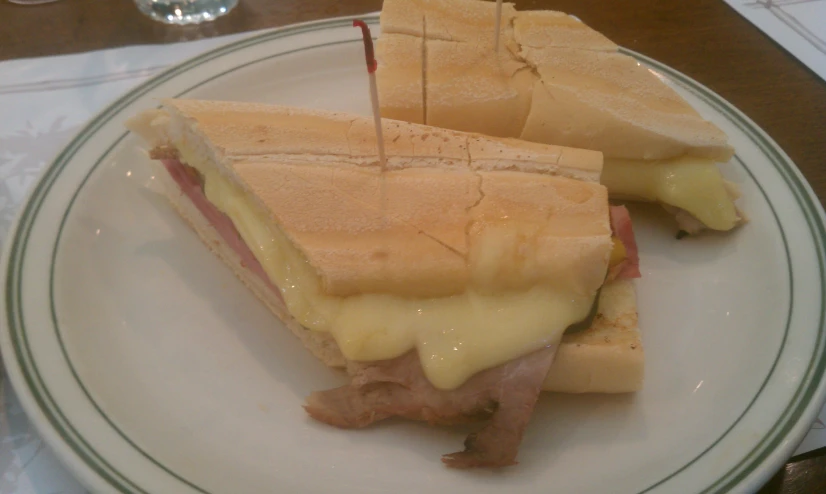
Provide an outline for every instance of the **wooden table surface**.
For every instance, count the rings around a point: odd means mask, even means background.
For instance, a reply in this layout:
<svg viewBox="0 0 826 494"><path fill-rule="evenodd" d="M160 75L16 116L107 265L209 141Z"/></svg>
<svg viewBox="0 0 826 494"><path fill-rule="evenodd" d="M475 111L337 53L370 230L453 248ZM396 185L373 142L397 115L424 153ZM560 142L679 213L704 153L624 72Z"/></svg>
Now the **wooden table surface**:
<svg viewBox="0 0 826 494"><path fill-rule="evenodd" d="M826 83L730 8L721 0L666 1L654 0L516 0L517 8L562 10L576 15L620 45L635 50L676 68L709 87L743 111L779 143L802 171L822 202L826 195ZM0 60L72 53L135 44L178 42L335 16L365 13L380 10L382 0L352 0L344 3L331 0L241 0L235 11L211 24L188 27L171 27L150 20L139 14L131 0L64 0L51 4L23 7L0 1ZM760 493L795 493L826 492L826 447L793 459L770 480Z"/></svg>

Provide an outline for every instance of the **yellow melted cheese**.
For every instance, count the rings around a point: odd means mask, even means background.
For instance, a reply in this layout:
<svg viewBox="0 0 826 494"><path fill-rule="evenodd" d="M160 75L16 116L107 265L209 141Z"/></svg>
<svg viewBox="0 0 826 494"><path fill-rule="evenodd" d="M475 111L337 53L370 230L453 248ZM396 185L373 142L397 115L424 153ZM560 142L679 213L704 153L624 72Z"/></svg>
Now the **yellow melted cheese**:
<svg viewBox="0 0 826 494"><path fill-rule="evenodd" d="M613 267L619 264L626 259L627 255L627 251L622 241L618 237L614 236L612 238L612 249L610 254L609 263L609 267Z"/></svg>
<svg viewBox="0 0 826 494"><path fill-rule="evenodd" d="M683 209L711 229L724 231L732 229L739 223L739 217L732 198L727 189L722 176L715 162L691 157L683 157L670 160L653 161L606 159L601 177L601 183L607 187L612 197L658 202Z"/></svg>
<svg viewBox="0 0 826 494"><path fill-rule="evenodd" d="M304 256L271 221L248 200L242 190L224 178L216 171L186 160L187 153L182 152L182 158L204 175L206 197L232 220L244 241L250 248L271 280L280 290L290 314L302 325L312 330L331 332L345 357L357 361L370 361L394 358L416 348L427 379L438 389L455 389L479 371L499 365L558 341L568 326L585 318L594 300L594 295L577 295L559 288L536 286L525 291L489 294L470 290L455 296L436 298L404 298L388 294L365 294L346 297L331 296L323 293L319 276Z"/></svg>

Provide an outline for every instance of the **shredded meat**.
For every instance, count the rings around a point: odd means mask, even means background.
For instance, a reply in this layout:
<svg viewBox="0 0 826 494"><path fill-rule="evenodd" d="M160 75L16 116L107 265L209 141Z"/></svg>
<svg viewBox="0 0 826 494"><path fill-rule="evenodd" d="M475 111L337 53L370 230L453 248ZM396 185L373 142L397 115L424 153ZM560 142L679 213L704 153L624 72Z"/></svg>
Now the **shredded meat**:
<svg viewBox="0 0 826 494"><path fill-rule="evenodd" d="M372 363L352 363L348 369L352 376L351 385L325 391L312 393L307 399L305 410L316 420L342 428L360 428L393 416L426 421L432 424L452 424L482 420L488 421L481 429L466 439L463 451L446 455L441 459L446 465L456 468L487 467L501 467L515 464L518 448L556 351L553 345L502 365L477 373L456 390L440 390L433 387L424 374L415 350L395 359Z"/></svg>

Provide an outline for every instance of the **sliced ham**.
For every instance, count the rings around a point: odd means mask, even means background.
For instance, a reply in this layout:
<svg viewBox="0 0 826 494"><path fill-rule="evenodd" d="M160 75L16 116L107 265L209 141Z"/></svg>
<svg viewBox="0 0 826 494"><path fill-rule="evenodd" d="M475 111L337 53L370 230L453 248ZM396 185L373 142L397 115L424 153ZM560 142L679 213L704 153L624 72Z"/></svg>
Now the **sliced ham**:
<svg viewBox="0 0 826 494"><path fill-rule="evenodd" d="M487 467L501 467L515 464L519 445L556 352L554 345L496 367L477 373L457 389L445 391L434 388L424 374L416 352L410 352L395 359L371 363L353 363L348 370L353 378L350 385L330 390L313 393L307 399L305 410L316 420L342 428L360 428L393 416L437 424L452 424L484 420L488 421L481 429L465 439L465 450L443 456L442 460L446 465L456 468Z"/></svg>
<svg viewBox="0 0 826 494"><path fill-rule="evenodd" d="M199 173L193 168L180 162L176 159L160 159L168 172L179 187L182 193L186 195L230 247L240 258L242 266L252 271L266 283L280 298L282 293L271 282L260 263L240 236L231 219L223 213L207 199L204 193L202 180Z"/></svg>
<svg viewBox="0 0 826 494"><path fill-rule="evenodd" d="M610 217L613 234L619 238L626 250L626 257L622 262L611 268L608 274L607 280L622 279L640 278L639 261L638 250L629 212L625 206L610 206Z"/></svg>

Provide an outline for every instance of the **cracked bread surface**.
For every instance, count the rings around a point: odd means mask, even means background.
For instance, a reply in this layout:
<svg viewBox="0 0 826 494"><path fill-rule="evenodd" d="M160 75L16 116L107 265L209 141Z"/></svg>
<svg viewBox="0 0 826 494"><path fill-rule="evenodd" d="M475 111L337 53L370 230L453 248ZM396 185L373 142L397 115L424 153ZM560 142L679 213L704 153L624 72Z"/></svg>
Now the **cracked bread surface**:
<svg viewBox="0 0 826 494"><path fill-rule="evenodd" d="M377 52L380 63L376 74L384 117L403 119L413 111L428 125L602 151L606 158L658 160L686 155L726 162L734 153L723 130L699 115L696 110L654 72L630 56L620 52L617 45L573 16L557 11L516 11L511 3L503 4L500 50L493 51L495 4L479 0L385 0L380 19L382 29ZM416 65L423 68L420 75L406 69L406 60L397 55L420 49L422 54ZM401 87L420 89L421 95L399 93ZM382 37L394 38L394 43L382 43Z"/></svg>
<svg viewBox="0 0 826 494"><path fill-rule="evenodd" d="M359 293L391 293L414 298L453 295L482 282L494 286L500 282L517 289L538 281L557 283L576 278L576 288L593 293L601 284L611 240L606 188L598 183L601 153L460 132L384 119L388 164L383 171L375 157L375 136L372 118L347 114L261 104L168 99L161 110L149 112L131 123L156 146L171 148L184 142L197 159L214 164L216 170L247 193L248 197L302 252L321 277L325 293L342 297ZM490 247L502 254L488 274L480 275L474 264ZM510 240L491 247L490 232L500 231ZM522 285L509 272L527 273Z"/></svg>

